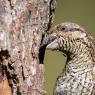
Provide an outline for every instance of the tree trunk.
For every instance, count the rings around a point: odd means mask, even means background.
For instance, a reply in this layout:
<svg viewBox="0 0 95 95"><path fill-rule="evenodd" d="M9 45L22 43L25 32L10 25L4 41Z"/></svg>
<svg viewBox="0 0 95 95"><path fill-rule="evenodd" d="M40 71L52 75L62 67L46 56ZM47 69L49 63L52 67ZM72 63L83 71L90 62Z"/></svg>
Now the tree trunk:
<svg viewBox="0 0 95 95"><path fill-rule="evenodd" d="M5 80L8 80L7 84L9 83L10 88L11 86L11 92L6 94L1 94L4 95L43 95L46 93L44 89L44 74L43 59L45 50L41 50L40 47L42 41L44 36L43 35L44 33L48 31L51 25L54 9L55 11L56 0L0 0L0 91L3 93L1 89L2 89L2 82L3 84Z"/></svg>

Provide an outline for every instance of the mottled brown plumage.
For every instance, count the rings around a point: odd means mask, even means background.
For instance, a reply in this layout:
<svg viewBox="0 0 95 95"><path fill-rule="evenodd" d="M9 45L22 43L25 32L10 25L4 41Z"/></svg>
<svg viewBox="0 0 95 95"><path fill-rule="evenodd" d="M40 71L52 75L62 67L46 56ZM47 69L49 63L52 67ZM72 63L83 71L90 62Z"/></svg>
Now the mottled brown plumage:
<svg viewBox="0 0 95 95"><path fill-rule="evenodd" d="M58 50L62 52L66 53L67 57L67 60L65 68L62 73L61 73L57 79L54 91L54 95L95 95L95 40L88 32L78 25L74 23L66 22L67 23L62 23L54 27L49 33L48 38L51 40L48 40L48 44L47 48L53 50Z"/></svg>

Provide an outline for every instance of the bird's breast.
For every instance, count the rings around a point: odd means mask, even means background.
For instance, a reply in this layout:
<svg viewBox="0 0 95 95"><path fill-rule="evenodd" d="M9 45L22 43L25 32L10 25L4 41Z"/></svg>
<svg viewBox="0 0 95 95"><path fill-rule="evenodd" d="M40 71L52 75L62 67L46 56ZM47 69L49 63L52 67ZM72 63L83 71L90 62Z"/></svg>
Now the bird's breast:
<svg viewBox="0 0 95 95"><path fill-rule="evenodd" d="M95 73L94 75L95 71L95 66L92 64L78 64L76 65L72 64L68 64L66 67L65 71L62 73L66 73L61 75L60 75L57 81L56 89L54 90L63 92L66 91L67 93L67 95L91 95L91 94L93 90L93 86L95 85L94 80L95 82L95 77L94 79Z"/></svg>
<svg viewBox="0 0 95 95"><path fill-rule="evenodd" d="M93 64L88 64L90 63L85 64L79 63L81 64L75 64L71 63L73 64L67 64L66 67L65 73L69 75L76 76L80 76L85 73L90 72L94 73L95 69L95 65Z"/></svg>

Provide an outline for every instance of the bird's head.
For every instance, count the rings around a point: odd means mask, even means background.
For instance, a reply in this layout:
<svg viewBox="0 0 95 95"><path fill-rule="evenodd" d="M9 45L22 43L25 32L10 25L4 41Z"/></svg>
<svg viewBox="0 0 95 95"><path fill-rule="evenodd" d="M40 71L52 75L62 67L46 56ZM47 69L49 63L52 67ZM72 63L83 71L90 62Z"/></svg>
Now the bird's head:
<svg viewBox="0 0 95 95"><path fill-rule="evenodd" d="M49 41L50 42L47 46L47 49L53 50L57 50L62 51L66 53L70 52L68 53L78 52L79 49L84 49L86 47L90 47L94 40L92 36L83 29L82 27L75 23L65 22L66 23L62 23L54 27L53 29L49 31L50 34L50 38L55 38Z"/></svg>

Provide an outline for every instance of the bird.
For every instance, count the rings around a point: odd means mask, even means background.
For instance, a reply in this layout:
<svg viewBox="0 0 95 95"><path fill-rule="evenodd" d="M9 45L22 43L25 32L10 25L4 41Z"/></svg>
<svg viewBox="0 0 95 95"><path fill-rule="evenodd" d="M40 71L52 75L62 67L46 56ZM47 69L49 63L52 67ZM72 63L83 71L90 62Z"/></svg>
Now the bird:
<svg viewBox="0 0 95 95"><path fill-rule="evenodd" d="M55 51L59 51L65 53L67 57L67 60L64 69L63 69L61 74L57 77L56 82L54 88L53 95L95 95L95 38L81 26L75 23L69 22L64 22L57 25L52 29L49 31L45 41L46 45L46 49L49 49Z"/></svg>

